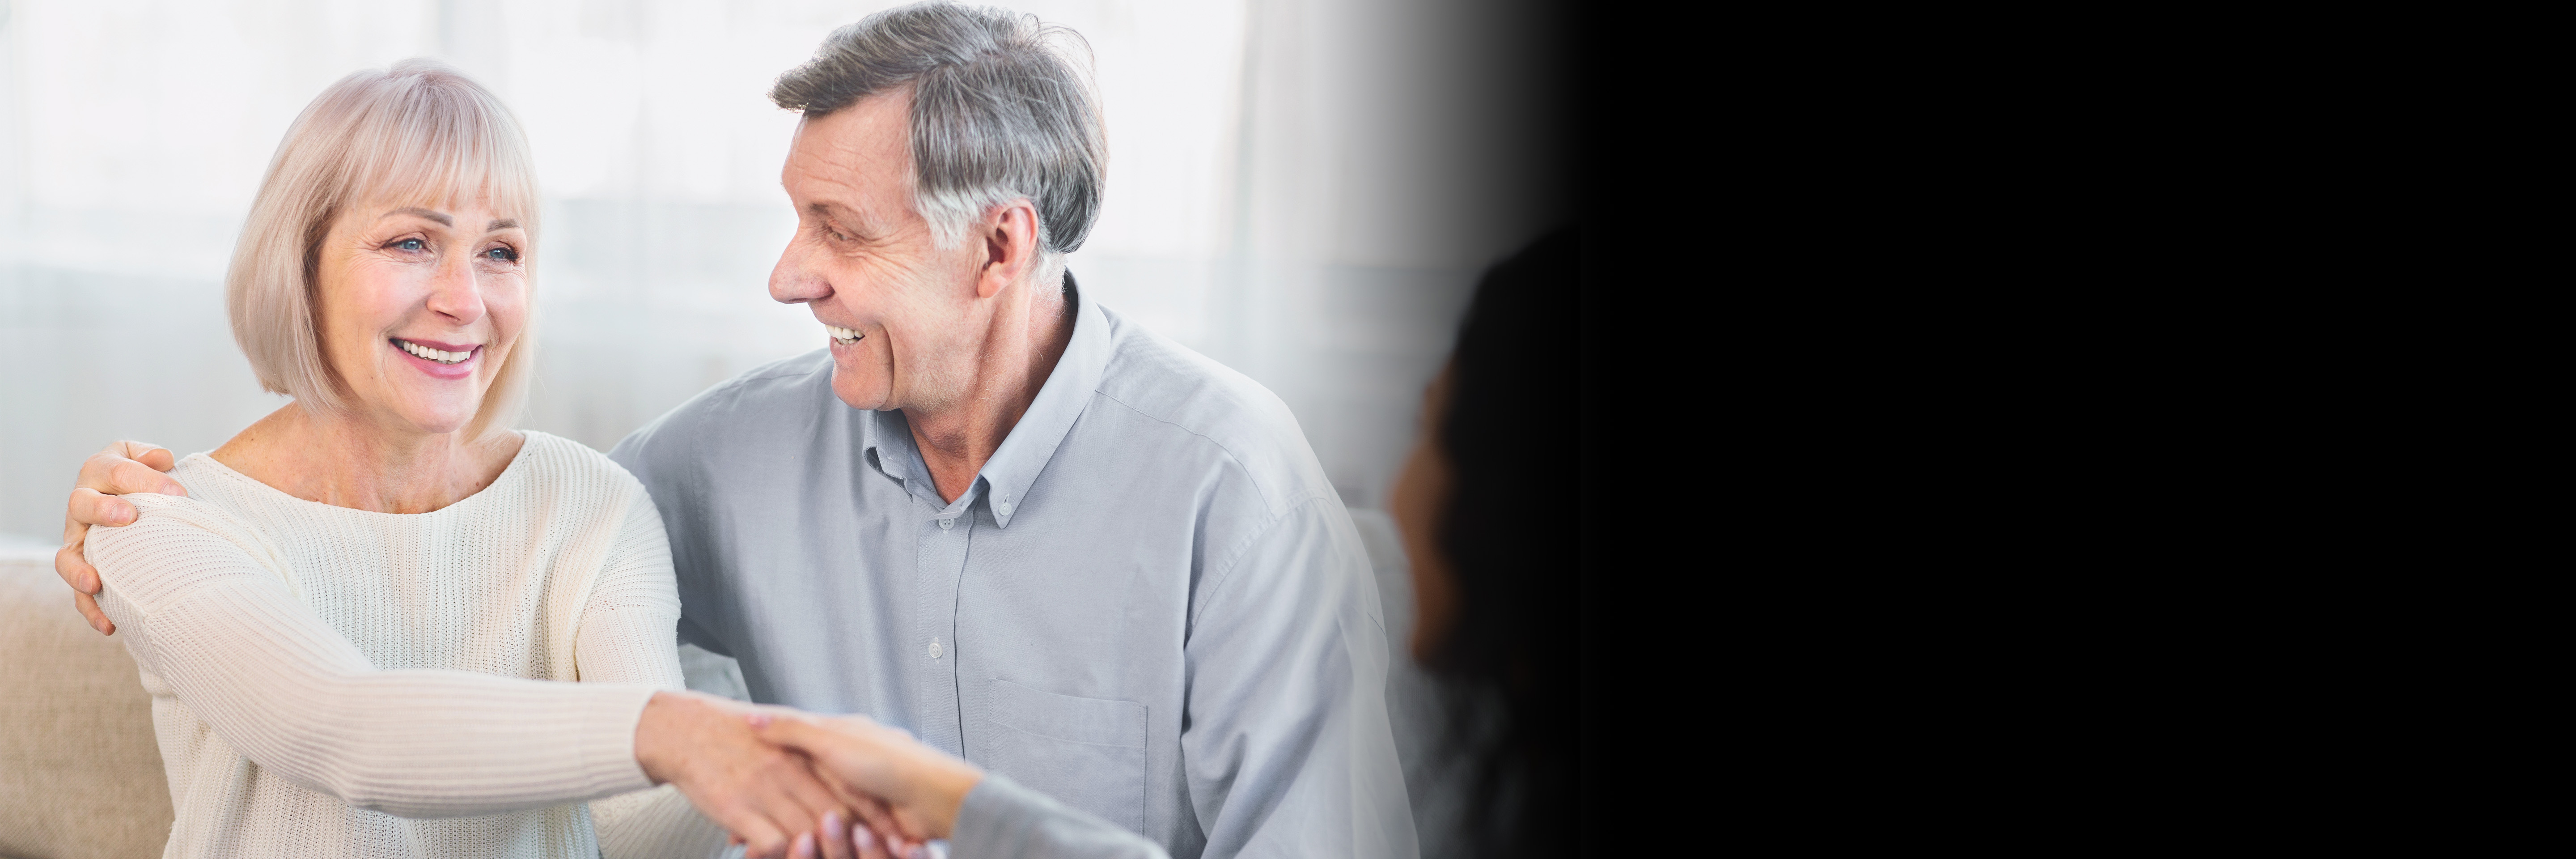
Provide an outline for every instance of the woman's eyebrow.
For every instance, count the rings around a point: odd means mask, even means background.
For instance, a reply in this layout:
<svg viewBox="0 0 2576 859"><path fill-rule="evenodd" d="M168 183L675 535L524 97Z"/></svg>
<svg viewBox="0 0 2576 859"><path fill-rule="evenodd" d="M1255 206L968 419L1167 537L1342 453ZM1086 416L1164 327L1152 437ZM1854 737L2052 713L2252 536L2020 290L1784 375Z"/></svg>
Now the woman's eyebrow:
<svg viewBox="0 0 2576 859"><path fill-rule="evenodd" d="M514 219L495 219L487 227L487 232L497 232L503 230L520 228L520 223Z"/></svg>
<svg viewBox="0 0 2576 859"><path fill-rule="evenodd" d="M397 215L412 215L436 222L444 226L453 226L453 218L443 213L423 208L413 207L394 209L382 217L391 217Z"/></svg>

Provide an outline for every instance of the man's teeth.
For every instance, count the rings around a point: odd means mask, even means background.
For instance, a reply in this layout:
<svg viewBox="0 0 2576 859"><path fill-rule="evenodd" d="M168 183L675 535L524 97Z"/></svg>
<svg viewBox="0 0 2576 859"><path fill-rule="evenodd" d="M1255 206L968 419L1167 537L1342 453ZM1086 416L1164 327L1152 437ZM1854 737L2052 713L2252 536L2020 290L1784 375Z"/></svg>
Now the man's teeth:
<svg viewBox="0 0 2576 859"><path fill-rule="evenodd" d="M833 338L844 343L851 343L862 339L863 335L852 329L828 325L827 323L826 328Z"/></svg>
<svg viewBox="0 0 2576 859"><path fill-rule="evenodd" d="M395 340L403 350L415 356L440 363L451 364L459 363L472 356L472 351L452 352L431 348L407 341Z"/></svg>

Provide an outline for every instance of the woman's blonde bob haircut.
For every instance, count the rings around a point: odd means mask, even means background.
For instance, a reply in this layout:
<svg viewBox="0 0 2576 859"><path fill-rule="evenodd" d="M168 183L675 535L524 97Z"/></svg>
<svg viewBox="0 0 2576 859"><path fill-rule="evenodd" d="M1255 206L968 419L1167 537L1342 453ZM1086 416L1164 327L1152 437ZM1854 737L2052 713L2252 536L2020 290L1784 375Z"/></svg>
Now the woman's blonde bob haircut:
<svg viewBox="0 0 2576 859"><path fill-rule="evenodd" d="M347 409L349 391L324 356L316 315L318 251L333 224L352 205L444 207L451 203L484 199L492 209L517 219L530 238L522 257L533 272L538 196L530 150L515 116L490 91L436 60L414 59L350 74L324 91L298 116L277 150L240 236L227 278L228 311L233 332L264 390L291 396L308 409L331 413ZM534 359L534 321L532 313L502 363L467 429L467 439L479 439L514 425Z"/></svg>

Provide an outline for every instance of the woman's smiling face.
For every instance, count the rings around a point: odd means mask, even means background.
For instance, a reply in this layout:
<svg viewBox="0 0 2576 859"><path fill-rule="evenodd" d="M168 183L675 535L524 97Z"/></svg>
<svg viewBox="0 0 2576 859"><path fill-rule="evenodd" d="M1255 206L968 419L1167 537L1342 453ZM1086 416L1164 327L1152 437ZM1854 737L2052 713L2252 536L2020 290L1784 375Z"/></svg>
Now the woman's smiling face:
<svg viewBox="0 0 2576 859"><path fill-rule="evenodd" d="M335 221L316 251L315 308L325 360L348 396L352 416L387 429L436 434L454 433L471 423L527 320L530 240L516 213L492 212L488 198L433 206L374 204L348 207Z"/></svg>

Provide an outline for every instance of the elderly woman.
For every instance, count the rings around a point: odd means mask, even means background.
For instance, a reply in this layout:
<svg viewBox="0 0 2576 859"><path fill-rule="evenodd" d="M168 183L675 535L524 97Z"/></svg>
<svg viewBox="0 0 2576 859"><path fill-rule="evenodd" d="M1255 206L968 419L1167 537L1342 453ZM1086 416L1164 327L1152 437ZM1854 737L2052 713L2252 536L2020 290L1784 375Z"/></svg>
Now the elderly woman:
<svg viewBox="0 0 2576 859"><path fill-rule="evenodd" d="M295 398L212 452L186 456L171 474L189 489L127 496L141 513L132 526L94 531L86 549L105 585L99 601L143 671L177 815L166 856L600 856L654 849L705 856L725 839L668 789L587 805L669 781L764 857L817 828L845 833L848 811L798 758L756 741L740 707L683 691L673 632L679 610L662 524L642 485L602 455L559 437L508 429L532 365L530 304L538 209L529 153L513 116L485 89L434 62L412 61L343 78L304 110L278 149L241 236L227 283L232 328L265 389Z"/></svg>

